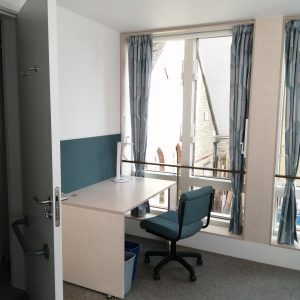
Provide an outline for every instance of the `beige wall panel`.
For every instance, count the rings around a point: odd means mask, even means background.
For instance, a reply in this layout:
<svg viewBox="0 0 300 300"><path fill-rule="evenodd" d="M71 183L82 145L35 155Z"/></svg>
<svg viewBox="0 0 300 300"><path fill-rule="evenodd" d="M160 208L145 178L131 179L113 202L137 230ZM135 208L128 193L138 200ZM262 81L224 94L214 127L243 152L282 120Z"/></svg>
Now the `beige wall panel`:
<svg viewBox="0 0 300 300"><path fill-rule="evenodd" d="M282 62L283 36L283 17L273 17L271 18L260 18L255 21L255 30L253 52L253 63L250 102L250 111L247 170L246 187L246 201L244 234L245 240L267 244L270 242L271 232L275 165L278 118L278 110L280 97Z"/></svg>

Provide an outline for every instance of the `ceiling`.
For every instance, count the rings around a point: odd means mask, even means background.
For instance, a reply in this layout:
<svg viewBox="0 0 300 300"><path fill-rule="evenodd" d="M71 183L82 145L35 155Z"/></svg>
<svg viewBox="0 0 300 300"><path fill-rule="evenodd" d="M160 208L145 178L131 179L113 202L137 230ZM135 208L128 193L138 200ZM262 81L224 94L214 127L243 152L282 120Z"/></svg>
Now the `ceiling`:
<svg viewBox="0 0 300 300"><path fill-rule="evenodd" d="M59 5L96 21L119 32L139 31L143 30L152 29L209 23L224 21L246 19L264 16L293 15L300 15L300 0L294 0L214 0L108 0L57 0Z"/></svg>
<svg viewBox="0 0 300 300"><path fill-rule="evenodd" d="M10 11L14 12L18 12L23 5L26 1L27 0L0 0L0 8L3 8Z"/></svg>
<svg viewBox="0 0 300 300"><path fill-rule="evenodd" d="M235 20L248 19L267 16L290 15L300 15L300 0L193 0L92 0L57 0L58 5L89 18L115 30L121 32L139 31L153 29L218 22ZM0 0L0 6L14 12L18 12L26 0Z"/></svg>

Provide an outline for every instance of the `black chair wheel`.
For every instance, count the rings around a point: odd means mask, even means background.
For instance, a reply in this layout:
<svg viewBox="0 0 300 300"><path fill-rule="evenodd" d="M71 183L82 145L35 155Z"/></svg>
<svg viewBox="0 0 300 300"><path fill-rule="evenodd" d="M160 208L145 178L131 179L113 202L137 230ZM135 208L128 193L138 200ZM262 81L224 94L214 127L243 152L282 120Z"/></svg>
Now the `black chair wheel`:
<svg viewBox="0 0 300 300"><path fill-rule="evenodd" d="M196 278L195 274L191 274L193 275L190 275L190 281L194 282L195 280L196 282Z"/></svg>
<svg viewBox="0 0 300 300"><path fill-rule="evenodd" d="M197 264L199 265L203 265L203 261L202 258L197 258Z"/></svg>
<svg viewBox="0 0 300 300"><path fill-rule="evenodd" d="M160 275L158 273L154 273L154 280L160 280Z"/></svg>
<svg viewBox="0 0 300 300"><path fill-rule="evenodd" d="M145 256L144 261L144 263L149 264L150 262L150 258L147 256Z"/></svg>

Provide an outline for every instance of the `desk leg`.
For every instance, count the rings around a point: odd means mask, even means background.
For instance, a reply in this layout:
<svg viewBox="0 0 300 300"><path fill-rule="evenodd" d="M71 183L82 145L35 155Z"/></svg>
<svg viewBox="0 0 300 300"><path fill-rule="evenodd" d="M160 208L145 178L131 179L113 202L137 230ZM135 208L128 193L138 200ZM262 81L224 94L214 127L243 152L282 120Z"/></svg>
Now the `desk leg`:
<svg viewBox="0 0 300 300"><path fill-rule="evenodd" d="M120 298L124 298L124 248L125 218L123 215L71 206L63 205L63 223L62 227L63 237L63 268L65 281Z"/></svg>

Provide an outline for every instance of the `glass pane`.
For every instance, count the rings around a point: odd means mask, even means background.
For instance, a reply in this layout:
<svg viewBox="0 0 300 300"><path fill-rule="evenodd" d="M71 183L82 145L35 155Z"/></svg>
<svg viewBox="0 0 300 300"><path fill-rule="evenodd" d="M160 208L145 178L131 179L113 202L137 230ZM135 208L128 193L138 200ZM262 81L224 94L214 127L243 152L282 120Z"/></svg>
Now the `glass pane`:
<svg viewBox="0 0 300 300"><path fill-rule="evenodd" d="M151 207L155 207L164 209L168 209L168 191L166 190L162 192L149 200L149 202Z"/></svg>
<svg viewBox="0 0 300 300"><path fill-rule="evenodd" d="M230 88L230 49L232 37L228 37L206 38L198 40L198 78L195 89L195 101L194 118L195 127L194 131L195 141L194 146L193 165L197 167L202 167L224 169L230 169L229 148L229 110ZM229 178L229 173L221 172L215 172L204 170L195 170L193 175L198 176L211 176L225 178Z"/></svg>
<svg viewBox="0 0 300 300"><path fill-rule="evenodd" d="M223 218L228 219L230 218L232 201L232 191L214 189L214 202L212 211L212 215L215 217ZM244 206L245 195L243 192L242 195L242 209ZM192 190L200 188L195 186L191 188L194 189Z"/></svg>
<svg viewBox="0 0 300 300"><path fill-rule="evenodd" d="M151 162L156 162L172 164L176 164L181 155L181 145L180 140L182 113L182 105L183 93L181 75L182 69L182 65L184 58L184 39L179 41L153 42L153 66L149 101L148 120L148 135L146 161ZM176 173L176 168L162 167L147 165L146 170Z"/></svg>

